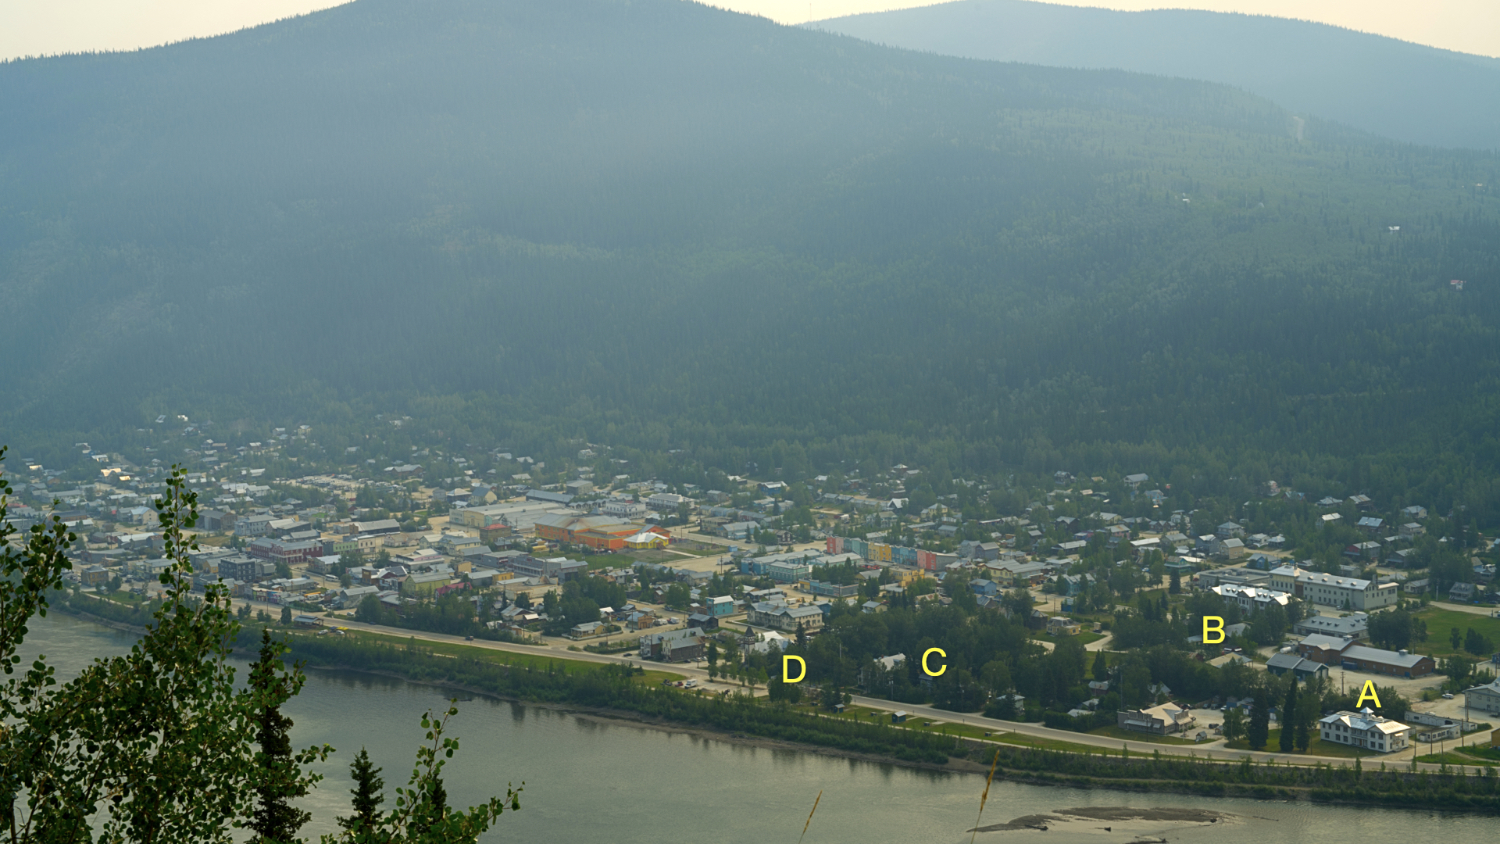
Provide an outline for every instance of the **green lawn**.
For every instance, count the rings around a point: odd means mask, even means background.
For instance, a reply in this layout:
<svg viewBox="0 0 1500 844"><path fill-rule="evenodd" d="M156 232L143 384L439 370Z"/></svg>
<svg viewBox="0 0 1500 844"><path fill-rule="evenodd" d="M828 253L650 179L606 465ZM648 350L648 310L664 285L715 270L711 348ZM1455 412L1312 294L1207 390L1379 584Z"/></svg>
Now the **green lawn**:
<svg viewBox="0 0 1500 844"><path fill-rule="evenodd" d="M1500 766L1500 758L1492 759L1473 756L1468 753L1461 753L1450 750L1442 753L1431 753L1417 757L1417 762L1436 764L1445 762L1450 765L1479 766L1493 767Z"/></svg>
<svg viewBox="0 0 1500 844"><path fill-rule="evenodd" d="M1377 758L1385 755L1365 749L1351 747L1346 745L1322 741L1315 733L1306 755L1294 750L1289 755L1320 756L1334 758ZM1265 752L1280 753L1280 729L1271 729L1266 746L1261 750ZM1226 744L1229 749L1250 750L1247 739L1242 738Z"/></svg>
<svg viewBox="0 0 1500 844"><path fill-rule="evenodd" d="M455 657L460 656L476 658L497 664L541 668L552 662L565 662L572 668L592 671L602 669L606 664L567 659L556 655L516 653L457 643L424 641L417 641L418 646L437 654ZM402 646L411 644L409 637L349 629L347 635ZM648 670L642 679L654 685L664 679L681 679L682 675L666 671ZM330 622L328 627L337 627L336 622ZM317 635L302 632L298 635Z"/></svg>
<svg viewBox="0 0 1500 844"><path fill-rule="evenodd" d="M1107 726L1091 730L1090 734L1120 739L1126 741L1139 741L1151 743L1177 745L1193 745L1199 742L1174 736L1163 736L1122 729L1117 726Z"/></svg>
<svg viewBox="0 0 1500 844"><path fill-rule="evenodd" d="M916 731L983 740L1021 746L1068 752L1102 754L1119 752L1082 744L1053 739L1021 735L992 728L988 729L972 724L965 724L955 720L941 719L929 727L923 725L928 720L912 717L902 726ZM839 717L878 723L889 723L890 712L852 705ZM826 712L805 703L797 707L812 711Z"/></svg>
<svg viewBox="0 0 1500 844"><path fill-rule="evenodd" d="M1041 632L1033 633L1032 638L1039 640L1054 642L1058 642L1064 640L1074 640L1081 644L1086 645L1104 638L1104 634L1099 633L1095 633L1091 632L1082 632L1073 636L1055 636Z"/></svg>
<svg viewBox="0 0 1500 844"><path fill-rule="evenodd" d="M1426 621L1428 635L1427 640L1416 646L1415 651L1438 657L1458 655L1473 659L1481 658L1462 650L1462 639L1458 651L1452 647L1449 638L1451 629L1458 628L1461 638L1470 627L1500 646L1500 619L1430 606L1416 613L1416 617Z"/></svg>

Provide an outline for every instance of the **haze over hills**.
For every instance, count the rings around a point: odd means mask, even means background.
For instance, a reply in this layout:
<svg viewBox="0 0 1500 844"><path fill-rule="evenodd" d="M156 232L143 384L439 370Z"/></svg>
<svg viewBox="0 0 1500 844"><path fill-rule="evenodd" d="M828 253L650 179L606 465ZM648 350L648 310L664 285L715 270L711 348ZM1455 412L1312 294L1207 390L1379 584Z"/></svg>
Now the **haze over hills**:
<svg viewBox="0 0 1500 844"><path fill-rule="evenodd" d="M933 6L836 18L808 24L812 28L845 34L873 42L946 55L1062 67L1111 68L1225 83L1261 95L1299 114L1312 114L1399 140L1443 146L1495 150L1500 144L1500 60L1439 49L1317 23L1262 16L1176 9L1128 12L1014 0L960 0Z"/></svg>
<svg viewBox="0 0 1500 844"><path fill-rule="evenodd" d="M896 50L673 0L364 1L240 33L134 53L49 58L0 65L0 301L5 303L0 428L33 438L139 426L188 406L221 420L299 417L344 426L396 411L432 418L450 435L549 445L575 436L687 454L732 470L751 460L790 476L833 460L920 460L954 473L1122 462L1187 485L1197 477L1313 477L1417 488L1492 509L1500 454L1500 313L1496 155L1410 148L1309 118L1300 142L1292 116L1265 100L1221 85L1149 76L980 62Z"/></svg>

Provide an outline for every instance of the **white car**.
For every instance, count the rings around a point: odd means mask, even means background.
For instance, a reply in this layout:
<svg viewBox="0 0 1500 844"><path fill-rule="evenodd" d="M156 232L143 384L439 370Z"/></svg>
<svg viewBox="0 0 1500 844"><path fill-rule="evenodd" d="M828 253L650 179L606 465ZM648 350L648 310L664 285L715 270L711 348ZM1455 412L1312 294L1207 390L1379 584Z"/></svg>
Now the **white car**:
<svg viewBox="0 0 1500 844"><path fill-rule="evenodd" d="M1445 700L1452 700L1455 696L1451 693L1444 693L1441 697Z"/></svg>

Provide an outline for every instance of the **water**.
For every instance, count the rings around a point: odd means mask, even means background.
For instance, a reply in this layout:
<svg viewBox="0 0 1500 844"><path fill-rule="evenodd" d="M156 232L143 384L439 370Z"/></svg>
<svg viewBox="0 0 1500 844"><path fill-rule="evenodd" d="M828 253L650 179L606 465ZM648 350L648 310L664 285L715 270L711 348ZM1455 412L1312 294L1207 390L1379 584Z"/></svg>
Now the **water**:
<svg viewBox="0 0 1500 844"><path fill-rule="evenodd" d="M451 806L467 806L504 792L507 781L525 782L521 812L506 815L486 841L515 840L631 843L701 841L752 844L796 841L819 789L824 793L806 838L807 844L822 842L968 842L983 784L980 777L938 774L803 753L754 747L504 702L477 699L461 703L451 731L463 745L444 773ZM984 825L1071 807L1172 807L1209 809L1237 816L1210 827L1141 822L1124 833L1119 823L1093 822L1053 828L1041 839L1058 844L1135 840L1138 834L1165 836L1172 841L1224 844L1370 844L1395 840L1482 841L1493 835L1493 819L1468 816L1046 787L996 783L985 809ZM294 719L293 746L328 743L339 751L318 770L326 779L302 804L315 815L304 836L336 831L334 816L348 812L348 763L363 744L384 771L388 800L396 785L404 785L421 739L420 714L446 705L442 693L432 688L344 672L311 672L305 690L283 710ZM72 675L93 657L125 652L134 638L60 614L34 621L24 658L43 650L62 675ZM1023 830L978 834L981 842L1031 841L1043 833Z"/></svg>

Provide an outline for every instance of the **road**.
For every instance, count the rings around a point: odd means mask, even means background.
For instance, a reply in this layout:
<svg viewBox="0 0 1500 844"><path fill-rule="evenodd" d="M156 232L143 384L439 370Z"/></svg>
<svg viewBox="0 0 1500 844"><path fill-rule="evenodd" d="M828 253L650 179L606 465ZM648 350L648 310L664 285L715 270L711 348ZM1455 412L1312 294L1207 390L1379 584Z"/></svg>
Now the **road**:
<svg viewBox="0 0 1500 844"><path fill-rule="evenodd" d="M1000 734L1006 733L1065 742L1115 751L1126 749L1139 753L1158 751L1163 755L1184 755L1226 761L1238 761L1247 757L1261 763L1274 761L1278 764L1353 766L1353 759L1309 756L1227 749L1221 740L1189 745L1158 744L1143 739L1135 741L1048 728L1040 725L987 718L979 715L948 712L924 705L895 703L884 699L853 696L856 705L884 712L907 711L914 719L971 725ZM697 680L704 690L714 692L743 692L748 690L740 685L708 680L707 670L696 665L680 664L644 663L635 654L607 655L565 650L569 640L550 639L540 646L478 640L468 641L458 636L407 630L338 619L338 625L377 633L507 652L601 664L637 665ZM1424 744L1399 753L1366 756L1365 763L1409 766L1413 752L1422 755L1432 751ZM1418 770L1438 771L1442 766L1419 762ZM764 694L764 688L756 688L757 697Z"/></svg>

